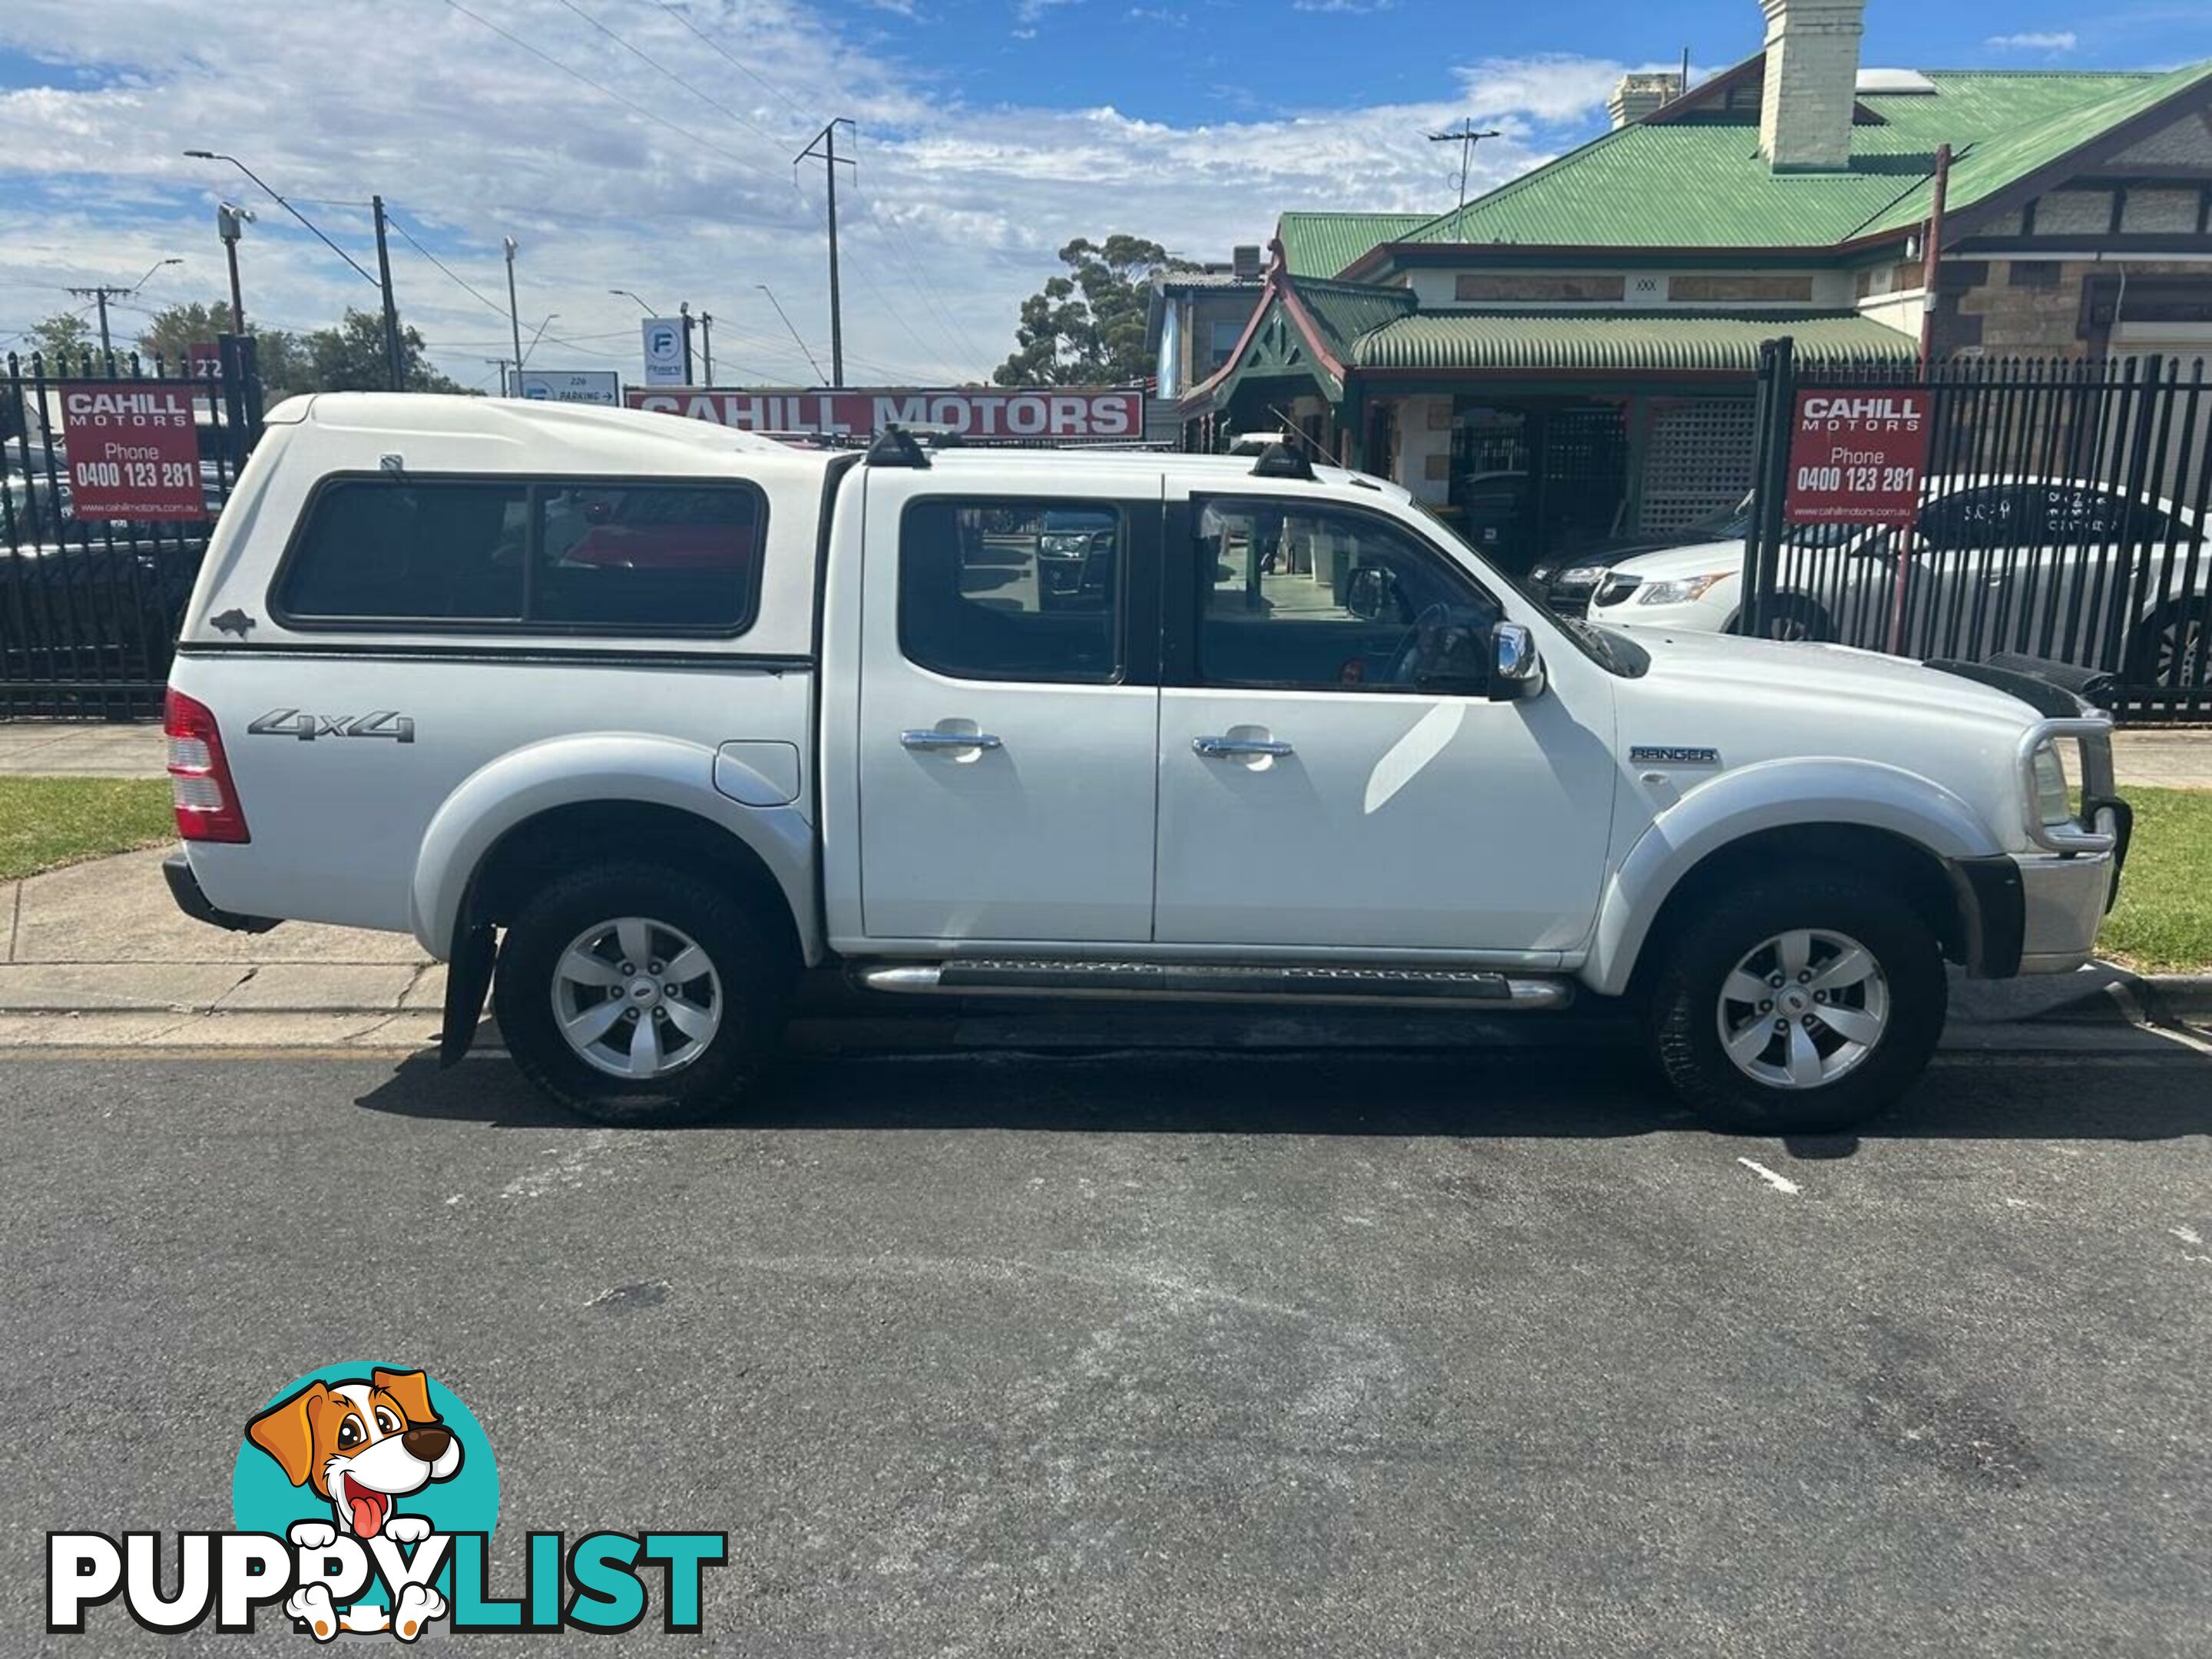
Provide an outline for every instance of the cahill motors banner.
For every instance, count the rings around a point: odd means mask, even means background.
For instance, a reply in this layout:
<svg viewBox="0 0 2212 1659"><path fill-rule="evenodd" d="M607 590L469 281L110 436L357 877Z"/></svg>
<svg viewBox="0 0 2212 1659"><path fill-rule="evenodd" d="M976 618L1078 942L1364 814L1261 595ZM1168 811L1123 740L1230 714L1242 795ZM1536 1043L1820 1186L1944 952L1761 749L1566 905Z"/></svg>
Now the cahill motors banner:
<svg viewBox="0 0 2212 1659"><path fill-rule="evenodd" d="M1059 388L1033 390L878 388L822 390L630 387L626 393L629 407L687 416L754 432L866 438L892 424L945 428L978 442L1021 442L1134 441L1143 434L1143 394L1136 389Z"/></svg>

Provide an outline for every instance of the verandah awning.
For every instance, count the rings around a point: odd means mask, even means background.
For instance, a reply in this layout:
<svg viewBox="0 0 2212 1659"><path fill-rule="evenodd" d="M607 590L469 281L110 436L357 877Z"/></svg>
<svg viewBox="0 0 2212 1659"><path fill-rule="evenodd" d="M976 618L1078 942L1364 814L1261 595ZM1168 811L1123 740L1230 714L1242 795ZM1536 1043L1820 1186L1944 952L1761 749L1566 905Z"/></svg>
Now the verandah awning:
<svg viewBox="0 0 2212 1659"><path fill-rule="evenodd" d="M1712 314L1632 311L1436 312L1401 317L1358 336L1347 354L1347 368L1356 370L1694 373L1754 373L1761 342L1785 335L1792 338L1799 364L1910 363L1917 355L1915 339L1856 313Z"/></svg>

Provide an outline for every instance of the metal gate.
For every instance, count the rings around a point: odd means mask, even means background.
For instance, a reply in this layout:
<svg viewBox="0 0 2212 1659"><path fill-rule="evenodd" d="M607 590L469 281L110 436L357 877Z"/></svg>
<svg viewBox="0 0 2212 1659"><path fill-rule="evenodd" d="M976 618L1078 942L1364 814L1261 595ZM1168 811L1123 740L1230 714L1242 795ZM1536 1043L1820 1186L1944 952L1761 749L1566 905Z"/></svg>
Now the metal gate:
<svg viewBox="0 0 2212 1659"><path fill-rule="evenodd" d="M2090 695L2130 722L2212 719L2212 393L2203 360L2154 356L2106 361L1958 361L1930 370L1797 373L1787 338L1763 348L1753 533L1747 543L1738 629L1779 637L1832 641L1916 659L2037 658L2086 670ZM1790 440L1803 394L1911 391L1926 394L1928 454L1912 524L1875 528L1790 522Z"/></svg>
<svg viewBox="0 0 2212 1659"><path fill-rule="evenodd" d="M159 717L177 629L216 520L260 429L260 392L250 339L225 336L212 359L185 363L94 354L54 361L9 355L0 382L0 718L147 719ZM161 520L95 517L79 510L79 496L95 479L94 458L69 453L64 388L87 382L125 387L155 382L184 390L192 412L202 518Z"/></svg>

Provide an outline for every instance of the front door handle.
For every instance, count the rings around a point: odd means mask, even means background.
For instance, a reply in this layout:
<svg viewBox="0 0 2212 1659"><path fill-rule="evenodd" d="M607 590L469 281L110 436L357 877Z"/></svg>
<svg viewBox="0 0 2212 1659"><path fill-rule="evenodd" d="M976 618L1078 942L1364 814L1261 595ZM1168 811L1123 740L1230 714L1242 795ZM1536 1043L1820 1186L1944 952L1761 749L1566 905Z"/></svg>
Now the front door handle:
<svg viewBox="0 0 2212 1659"><path fill-rule="evenodd" d="M1192 748L1198 756L1209 758L1230 758L1250 757L1289 757L1294 753L1292 744L1284 741L1241 738L1221 736L1201 736L1192 738Z"/></svg>
<svg viewBox="0 0 2212 1659"><path fill-rule="evenodd" d="M981 732L964 733L931 729L909 729L901 732L900 742L908 750L999 750L1003 746L1000 738L994 734Z"/></svg>

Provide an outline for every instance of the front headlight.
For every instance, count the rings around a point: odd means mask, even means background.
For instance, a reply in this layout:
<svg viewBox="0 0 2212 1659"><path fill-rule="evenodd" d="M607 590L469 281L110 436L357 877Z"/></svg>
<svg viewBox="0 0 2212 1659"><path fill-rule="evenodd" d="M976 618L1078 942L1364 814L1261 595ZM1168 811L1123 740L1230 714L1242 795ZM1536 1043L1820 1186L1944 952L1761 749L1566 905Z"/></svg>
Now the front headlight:
<svg viewBox="0 0 2212 1659"><path fill-rule="evenodd" d="M2035 792L2034 805L2039 822L2047 828L2072 824L2075 816L2069 782L2063 760L2054 742L2046 742L2036 750L2032 760Z"/></svg>
<svg viewBox="0 0 2212 1659"><path fill-rule="evenodd" d="M1602 566L1583 566L1568 568L1559 572L1557 578L1559 584L1565 588L1585 589L1594 587L1606 573Z"/></svg>
<svg viewBox="0 0 2212 1659"><path fill-rule="evenodd" d="M1701 598L1717 584L1736 572L1723 570L1678 580L1647 584L1638 596L1638 604L1679 604L1692 602Z"/></svg>

